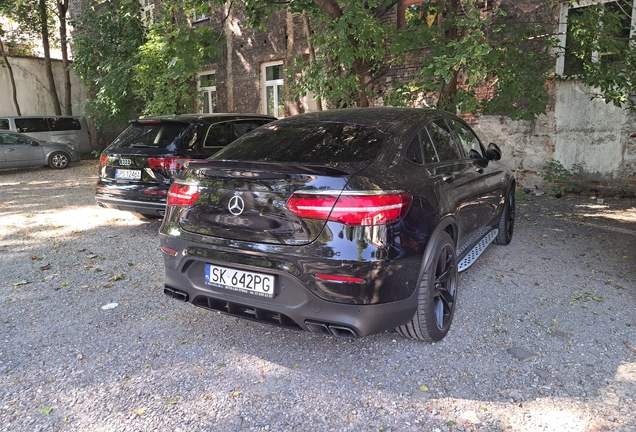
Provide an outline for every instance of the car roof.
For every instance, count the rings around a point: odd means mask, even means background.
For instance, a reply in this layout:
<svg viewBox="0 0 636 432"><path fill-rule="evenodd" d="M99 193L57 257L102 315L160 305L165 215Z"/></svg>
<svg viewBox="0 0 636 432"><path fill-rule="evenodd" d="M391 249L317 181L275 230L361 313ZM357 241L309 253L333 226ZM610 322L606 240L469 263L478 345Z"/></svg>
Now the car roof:
<svg viewBox="0 0 636 432"><path fill-rule="evenodd" d="M442 116L447 117L456 117L452 114L444 111L434 109L424 108L388 107L376 107L374 108L358 108L338 109L307 113L285 118L278 121L280 124L297 122L300 121L304 122L313 120L318 123L323 122L351 123L376 128L384 132L394 126L404 124L411 124L415 121L419 123L429 118L433 118Z"/></svg>
<svg viewBox="0 0 636 432"><path fill-rule="evenodd" d="M220 113L202 114L193 113L189 114L178 114L170 115L148 116L137 119L131 120L130 123L142 122L146 120L173 121L178 122L193 123L204 122L211 123L219 121L228 120L253 119L276 120L276 118L271 116L261 114L239 113Z"/></svg>

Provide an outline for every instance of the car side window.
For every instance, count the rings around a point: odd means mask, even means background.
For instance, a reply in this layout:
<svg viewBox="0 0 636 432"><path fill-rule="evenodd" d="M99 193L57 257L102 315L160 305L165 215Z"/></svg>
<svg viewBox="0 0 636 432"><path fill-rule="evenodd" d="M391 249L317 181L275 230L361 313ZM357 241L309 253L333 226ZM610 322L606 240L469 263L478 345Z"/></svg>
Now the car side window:
<svg viewBox="0 0 636 432"><path fill-rule="evenodd" d="M20 132L26 133L43 132L49 132L49 127L46 118L39 117L35 118L29 118L15 119L16 130Z"/></svg>
<svg viewBox="0 0 636 432"><path fill-rule="evenodd" d="M449 120L455 131L464 150L466 156L470 157L471 150L473 150L483 157L481 147L480 141L473 131L467 126L460 122L456 120Z"/></svg>
<svg viewBox="0 0 636 432"><path fill-rule="evenodd" d="M427 125L426 128L436 151L440 161L444 161L455 160L459 158L459 156L455 146L453 137L446 123L443 119L439 119L432 122Z"/></svg>
<svg viewBox="0 0 636 432"><path fill-rule="evenodd" d="M221 123L212 124L209 129L203 146L204 148L219 147L223 147L234 141L235 137L232 125L230 122L225 122Z"/></svg>
<svg viewBox="0 0 636 432"><path fill-rule="evenodd" d="M75 118L69 117L53 117L48 119L49 123L50 130L53 131L81 130L81 125L79 120Z"/></svg>
<svg viewBox="0 0 636 432"><path fill-rule="evenodd" d="M25 145L23 146L31 145L32 142L33 141L23 136L15 134L4 134L2 135L3 139L3 143L6 145Z"/></svg>
<svg viewBox="0 0 636 432"><path fill-rule="evenodd" d="M238 138L255 129L259 127L263 124L265 124L261 121L249 120L241 120L233 122L234 128L234 139Z"/></svg>
<svg viewBox="0 0 636 432"><path fill-rule="evenodd" d="M7 119L0 119L0 130L9 130L9 120Z"/></svg>
<svg viewBox="0 0 636 432"><path fill-rule="evenodd" d="M422 164L423 162L419 133L417 133L408 145L404 157L406 159L413 163Z"/></svg>

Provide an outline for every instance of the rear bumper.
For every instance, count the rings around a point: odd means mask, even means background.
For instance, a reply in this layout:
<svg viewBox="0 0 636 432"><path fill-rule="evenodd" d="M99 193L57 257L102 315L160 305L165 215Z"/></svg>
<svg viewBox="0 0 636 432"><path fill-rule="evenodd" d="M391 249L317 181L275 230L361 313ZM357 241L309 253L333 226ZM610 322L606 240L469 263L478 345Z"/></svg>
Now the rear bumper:
<svg viewBox="0 0 636 432"><path fill-rule="evenodd" d="M100 207L108 208L138 213L145 215L156 217L164 217L166 204L161 202L156 203L141 201L130 200L99 195L95 195L95 200Z"/></svg>
<svg viewBox="0 0 636 432"><path fill-rule="evenodd" d="M329 302L305 291L306 298L298 305L290 305L267 303L254 298L241 297L232 292L224 293L212 292L189 286L183 290L166 283L163 293L175 299L189 302L200 307L260 322L327 335L329 334L340 337L362 337L392 329L409 322L415 313L417 305L417 292L407 299L389 303L372 305L354 305Z"/></svg>
<svg viewBox="0 0 636 432"><path fill-rule="evenodd" d="M349 337L361 337L391 329L409 322L416 311L418 291L416 287L421 261L421 255L394 260L352 261L343 260L338 257L328 258L312 253L307 246L296 248L280 248L276 251L254 253L242 245L236 245L236 249L204 245L161 234L161 245L176 255L164 253L166 275L164 293L175 299L189 302L197 306L252 320L318 333ZM209 264L272 275L276 277L274 297L269 298L205 284L205 264ZM365 279L365 283L332 283L317 279L316 273L351 275Z"/></svg>

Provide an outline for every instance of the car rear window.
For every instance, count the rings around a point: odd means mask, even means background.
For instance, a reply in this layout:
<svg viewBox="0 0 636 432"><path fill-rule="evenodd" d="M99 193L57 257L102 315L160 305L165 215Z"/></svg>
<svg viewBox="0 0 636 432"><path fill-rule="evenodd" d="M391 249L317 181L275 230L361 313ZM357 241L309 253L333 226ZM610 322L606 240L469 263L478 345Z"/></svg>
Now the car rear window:
<svg viewBox="0 0 636 432"><path fill-rule="evenodd" d="M340 162L366 162L375 158L380 151L384 138L384 134L375 128L354 124L330 122L288 122L283 124L275 123L268 124L240 138L213 156L212 159L273 162L291 162L315 164L330 164Z"/></svg>
<svg viewBox="0 0 636 432"><path fill-rule="evenodd" d="M113 141L110 148L152 148L172 150L176 150L181 142L186 139L190 125L188 123L172 122L159 122L155 123L133 123Z"/></svg>

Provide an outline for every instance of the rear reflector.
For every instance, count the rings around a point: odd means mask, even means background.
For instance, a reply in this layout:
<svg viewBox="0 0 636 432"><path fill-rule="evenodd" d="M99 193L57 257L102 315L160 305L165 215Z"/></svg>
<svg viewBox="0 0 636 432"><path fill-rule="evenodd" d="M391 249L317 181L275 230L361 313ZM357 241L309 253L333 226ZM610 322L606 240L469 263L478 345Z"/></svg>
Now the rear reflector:
<svg viewBox="0 0 636 432"><path fill-rule="evenodd" d="M332 282L347 283L365 283L365 279L361 278L346 276L333 275L321 274L315 274L315 277L319 279Z"/></svg>
<svg viewBox="0 0 636 432"><path fill-rule="evenodd" d="M168 191L167 205L182 206L190 206L194 204L197 200L199 196L199 191L196 185L173 183L170 188L169 193Z"/></svg>
<svg viewBox="0 0 636 432"><path fill-rule="evenodd" d="M185 163L191 159L186 158L168 157L163 158L148 158L148 165L151 169L156 170L166 171L175 170L179 170L183 169Z"/></svg>
<svg viewBox="0 0 636 432"><path fill-rule="evenodd" d="M380 225L392 223L403 217L408 210L412 201L412 195L402 191L343 191L340 195L338 191L298 191L293 193L287 202L287 208L299 217L334 221L349 225Z"/></svg>
<svg viewBox="0 0 636 432"><path fill-rule="evenodd" d="M100 155L99 164L100 168L106 166L108 162L108 156L104 154L102 154Z"/></svg>
<svg viewBox="0 0 636 432"><path fill-rule="evenodd" d="M164 190L147 189L143 191L144 196L145 195L158 196L166 196L168 192Z"/></svg>
<svg viewBox="0 0 636 432"><path fill-rule="evenodd" d="M172 256L177 256L178 252L179 251L163 246L161 246L161 249L163 252Z"/></svg>

